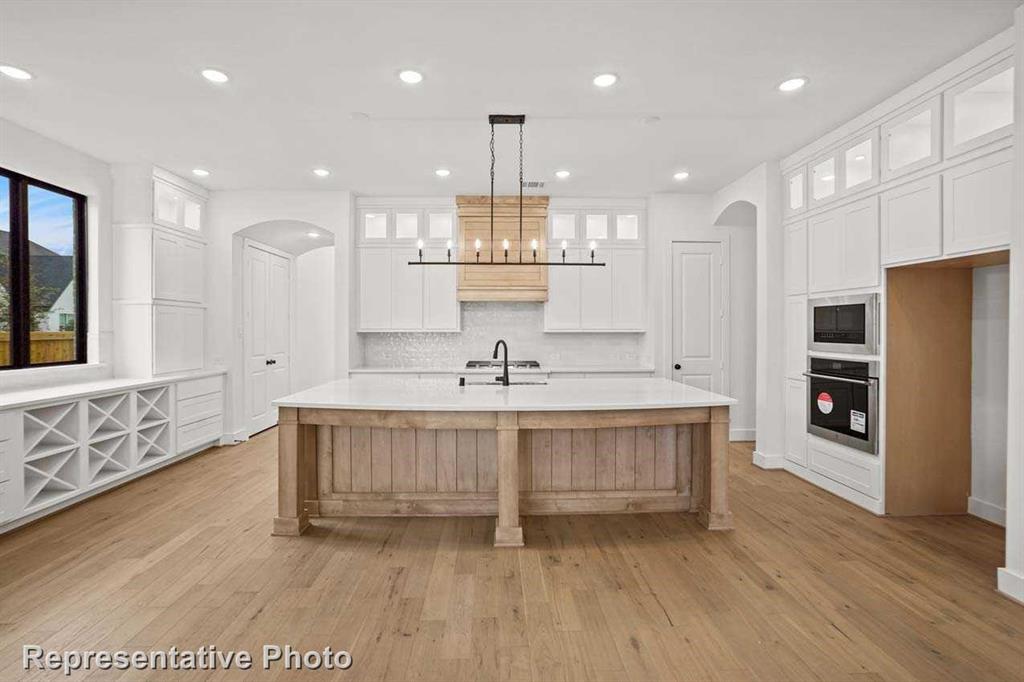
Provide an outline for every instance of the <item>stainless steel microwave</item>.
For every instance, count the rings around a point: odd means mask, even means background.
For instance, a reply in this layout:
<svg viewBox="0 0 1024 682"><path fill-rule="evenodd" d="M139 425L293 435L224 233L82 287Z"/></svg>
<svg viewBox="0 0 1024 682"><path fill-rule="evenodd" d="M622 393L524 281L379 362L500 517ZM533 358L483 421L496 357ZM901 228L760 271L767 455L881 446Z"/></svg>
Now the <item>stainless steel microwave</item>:
<svg viewBox="0 0 1024 682"><path fill-rule="evenodd" d="M808 347L810 351L851 353L870 355L877 355L879 345L879 294L865 294L848 296L808 299Z"/></svg>

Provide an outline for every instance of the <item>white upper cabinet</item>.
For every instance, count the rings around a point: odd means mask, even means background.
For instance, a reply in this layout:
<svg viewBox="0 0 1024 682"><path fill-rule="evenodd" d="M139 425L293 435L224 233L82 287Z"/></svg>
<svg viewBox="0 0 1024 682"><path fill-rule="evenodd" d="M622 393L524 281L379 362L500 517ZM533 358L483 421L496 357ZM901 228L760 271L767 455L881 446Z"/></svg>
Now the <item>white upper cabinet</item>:
<svg viewBox="0 0 1024 682"><path fill-rule="evenodd" d="M872 196L811 218L808 222L809 293L817 293L878 286L880 278L878 196Z"/></svg>
<svg viewBox="0 0 1024 682"><path fill-rule="evenodd" d="M391 312L390 329L402 331L415 331L423 328L423 283L425 271L429 268L438 268L455 269L455 266L424 266L410 265L410 261L417 260L417 250L413 248L390 249L391 263Z"/></svg>
<svg viewBox="0 0 1024 682"><path fill-rule="evenodd" d="M586 268L567 266L549 267L548 278L548 299L544 307L544 325L546 331L576 331L581 329L581 271ZM566 260L578 261L583 255L582 249L566 248ZM561 259L561 249L556 252L552 249L552 259Z"/></svg>
<svg viewBox="0 0 1024 682"><path fill-rule="evenodd" d="M397 211L395 214L395 239L401 241L415 241L420 237L419 224L420 213L413 211Z"/></svg>
<svg viewBox="0 0 1024 682"><path fill-rule="evenodd" d="M930 100L888 121L881 126L881 177L883 181L923 168L939 161L941 157L940 98L935 97Z"/></svg>
<svg viewBox="0 0 1024 682"><path fill-rule="evenodd" d="M1013 217L1013 198L1015 191L1013 180L1013 150L1004 150L955 167L943 173L943 214L944 250L946 254L955 254L1008 245Z"/></svg>
<svg viewBox="0 0 1024 682"><path fill-rule="evenodd" d="M830 153L829 155L809 163L809 206L813 207L823 204L836 197L839 186L839 165L836 153Z"/></svg>
<svg viewBox="0 0 1024 682"><path fill-rule="evenodd" d="M644 295L645 285L645 249L615 249L610 252L612 283L612 328L619 330L643 330L645 317L644 303L646 299Z"/></svg>
<svg viewBox="0 0 1024 682"><path fill-rule="evenodd" d="M450 211L430 211L427 218L428 228L427 239L433 241L441 241L454 240L455 235L454 222L454 214Z"/></svg>
<svg viewBox="0 0 1024 682"><path fill-rule="evenodd" d="M613 328L612 319L612 266L599 267L581 267L581 329L588 330L608 330Z"/></svg>
<svg viewBox="0 0 1024 682"><path fill-rule="evenodd" d="M901 185L880 195L881 209L880 223L881 233L881 259L883 263L890 264L940 256L942 252L942 222L941 177L936 174L923 179Z"/></svg>
<svg viewBox="0 0 1024 682"><path fill-rule="evenodd" d="M807 292L807 221L802 221L785 226L784 265L785 291L786 295L803 294Z"/></svg>
<svg viewBox="0 0 1024 682"><path fill-rule="evenodd" d="M585 238L588 242L592 240L607 240L609 237L609 215L602 213L598 214L588 213L585 216Z"/></svg>
<svg viewBox="0 0 1024 682"><path fill-rule="evenodd" d="M945 94L944 125L944 139L947 159L1012 134L1014 115L1013 103L1014 85L1014 68L1008 59L948 89Z"/></svg>
<svg viewBox="0 0 1024 682"><path fill-rule="evenodd" d="M198 196L161 178L153 178L153 219L156 224L166 227L200 233L202 229L205 200Z"/></svg>
<svg viewBox="0 0 1024 682"><path fill-rule="evenodd" d="M800 167L784 176L784 195L785 197L783 211L785 216L790 216L805 211L807 207L806 202L806 172L804 167Z"/></svg>
<svg viewBox="0 0 1024 682"><path fill-rule="evenodd" d="M843 167L843 192L852 192L876 185L879 183L877 145L877 131L872 131L871 133L856 140L843 148L840 157Z"/></svg>
<svg viewBox="0 0 1024 682"><path fill-rule="evenodd" d="M386 248L366 248L358 249L359 286L359 331L385 331L391 329L391 291L392 287L391 266L391 250Z"/></svg>
<svg viewBox="0 0 1024 682"><path fill-rule="evenodd" d="M153 299L197 303L202 303L204 299L204 260L205 246L201 243L168 231L155 229L152 236L153 242L152 255L153 259L152 270L153 275L152 294Z"/></svg>
<svg viewBox="0 0 1024 682"><path fill-rule="evenodd" d="M362 241L385 241L388 237L388 214L386 211L373 210L369 211L365 211L361 213L361 221L360 237Z"/></svg>

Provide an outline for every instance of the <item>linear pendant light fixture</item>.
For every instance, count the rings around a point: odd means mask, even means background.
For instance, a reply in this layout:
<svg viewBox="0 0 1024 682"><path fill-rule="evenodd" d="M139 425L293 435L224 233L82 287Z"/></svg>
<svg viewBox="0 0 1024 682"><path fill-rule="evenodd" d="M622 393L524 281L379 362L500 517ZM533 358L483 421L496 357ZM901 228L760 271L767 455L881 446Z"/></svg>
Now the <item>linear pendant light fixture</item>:
<svg viewBox="0 0 1024 682"><path fill-rule="evenodd" d="M596 242L590 241L590 261L571 261L566 259L566 241L562 242L561 261L537 261L538 242L535 238L531 242L532 260L523 260L523 129L525 122L525 114L491 114L488 119L491 131L490 144L490 241L487 261L480 260L481 242L478 238L474 243L476 260L452 260L452 249L449 241L447 251L447 260L429 261L423 260L423 240L418 240L418 260L408 262L409 265L462 265L485 266L533 266L537 265L558 266L592 266L603 267L607 263L596 261ZM509 260L509 239L502 239L503 260L494 260L494 193L495 171L495 125L517 125L519 129L519 250L518 259Z"/></svg>

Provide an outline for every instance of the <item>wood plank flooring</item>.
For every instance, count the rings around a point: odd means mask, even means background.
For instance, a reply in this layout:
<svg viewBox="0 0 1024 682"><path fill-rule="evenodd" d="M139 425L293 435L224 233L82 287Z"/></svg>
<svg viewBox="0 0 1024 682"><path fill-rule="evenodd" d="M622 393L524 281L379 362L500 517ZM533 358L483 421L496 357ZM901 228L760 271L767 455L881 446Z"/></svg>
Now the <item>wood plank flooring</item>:
<svg viewBox="0 0 1024 682"><path fill-rule="evenodd" d="M731 471L735 532L706 533L689 514L525 517L526 549L493 549L493 518L317 520L309 535L299 538L270 537L275 495L275 432L270 431L241 446L219 448L0 538L0 680L21 679L21 644L34 643L50 649L137 649L196 648L204 644L258 653L264 642L313 649L328 645L352 651L355 666L347 672L304 673L317 679L382 680L881 680L1024 680L1024 609L994 592L994 573L1003 556L1002 529L970 517L881 519L784 473L754 468L748 444L732 444ZM89 679L179 679L171 674L94 672ZM220 673L210 679L242 678L245 673ZM277 668L259 679L286 676Z"/></svg>

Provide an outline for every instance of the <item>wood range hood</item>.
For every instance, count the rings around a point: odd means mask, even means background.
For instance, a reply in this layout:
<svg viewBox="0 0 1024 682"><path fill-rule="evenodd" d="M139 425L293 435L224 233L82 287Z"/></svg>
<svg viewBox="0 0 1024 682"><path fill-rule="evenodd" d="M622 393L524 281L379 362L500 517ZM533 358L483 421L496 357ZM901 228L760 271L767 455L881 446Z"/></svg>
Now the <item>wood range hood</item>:
<svg viewBox="0 0 1024 682"><path fill-rule="evenodd" d="M521 248L523 263L534 261L530 240L538 240L537 261L547 260L546 231L549 196L522 196L522 244L520 240L519 218L520 196L494 196L494 223L493 244L491 233L491 199L488 195L456 196L461 260L473 260L475 256L475 240L481 240L480 262L491 261L492 251L494 262L505 262L502 240L507 239L510 243L508 262L519 262ZM490 266L460 265L458 279L458 301L514 301L545 302L548 297L548 268L542 265Z"/></svg>

